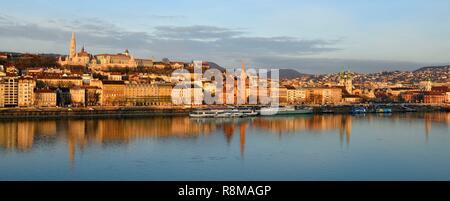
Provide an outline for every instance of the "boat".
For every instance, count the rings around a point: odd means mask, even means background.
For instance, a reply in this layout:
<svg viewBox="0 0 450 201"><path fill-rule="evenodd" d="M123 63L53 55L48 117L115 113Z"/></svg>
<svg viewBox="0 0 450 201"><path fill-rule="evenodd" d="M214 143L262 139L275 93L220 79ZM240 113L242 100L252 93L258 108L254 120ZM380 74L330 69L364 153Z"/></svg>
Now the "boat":
<svg viewBox="0 0 450 201"><path fill-rule="evenodd" d="M376 111L376 113L392 113L392 109L390 108L377 108Z"/></svg>
<svg viewBox="0 0 450 201"><path fill-rule="evenodd" d="M218 114L222 114L225 112L222 110L196 110L189 113L189 116L195 118L212 118L217 117Z"/></svg>
<svg viewBox="0 0 450 201"><path fill-rule="evenodd" d="M313 112L313 108L307 107L296 109L298 108L292 107L271 107L267 108L261 108L260 112L259 110L260 115L264 116L281 115L291 115L308 114L312 114Z"/></svg>
<svg viewBox="0 0 450 201"><path fill-rule="evenodd" d="M358 114L367 113L367 109L363 107L358 107L354 106L356 107L352 107L351 112L353 114Z"/></svg>
<svg viewBox="0 0 450 201"><path fill-rule="evenodd" d="M259 115L258 114L258 112L254 110L248 109L241 109L240 112L242 112L244 117L255 116Z"/></svg>
<svg viewBox="0 0 450 201"><path fill-rule="evenodd" d="M404 105L401 105L402 110L405 112L416 112L417 110L413 108L408 107Z"/></svg>
<svg viewBox="0 0 450 201"><path fill-rule="evenodd" d="M189 113L189 116L195 118L235 118L244 117L255 116L259 114L256 111L248 109L225 109L223 110L196 110Z"/></svg>

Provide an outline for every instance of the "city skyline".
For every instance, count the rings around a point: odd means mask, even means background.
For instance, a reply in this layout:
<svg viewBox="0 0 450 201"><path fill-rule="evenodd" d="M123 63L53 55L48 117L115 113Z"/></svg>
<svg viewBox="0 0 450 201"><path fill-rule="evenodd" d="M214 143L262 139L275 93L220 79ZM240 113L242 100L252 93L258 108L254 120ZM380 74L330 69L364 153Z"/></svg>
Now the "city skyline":
<svg viewBox="0 0 450 201"><path fill-rule="evenodd" d="M79 1L74 2L41 1L21 2L4 2L0 10L0 41L3 45L1 51L18 51L23 52L68 54L67 49L72 31L76 32L80 48L83 44L89 52L96 53L122 52L126 48L138 57L160 59L166 57L175 60L204 60L213 61L226 67L237 67L243 60L250 66L266 68L292 68L305 73L326 73L339 71L342 66L349 66L352 70L362 72L376 72L384 70L411 70L423 66L448 64L446 53L450 47L447 37L450 27L440 20L450 17L446 10L450 7L450 3L445 1L404 1L360 2L338 1L289 1L279 4L269 1L257 2L253 1L235 2L215 2L213 7L208 1L197 1L170 3L137 1L108 3L104 1L88 2Z"/></svg>

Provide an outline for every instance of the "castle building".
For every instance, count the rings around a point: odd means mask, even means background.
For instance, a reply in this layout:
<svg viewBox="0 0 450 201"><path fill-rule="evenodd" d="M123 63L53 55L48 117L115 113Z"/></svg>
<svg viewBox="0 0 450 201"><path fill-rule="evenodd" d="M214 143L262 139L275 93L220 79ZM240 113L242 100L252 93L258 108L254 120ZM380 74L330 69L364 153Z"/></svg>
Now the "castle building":
<svg viewBox="0 0 450 201"><path fill-rule="evenodd" d="M76 41L74 32L72 32L72 36L70 44L70 48L69 55L64 58L64 60L60 57L58 61L59 64L63 66L65 65L82 66L87 66L91 61L92 58L93 60L93 56L87 52L85 50L83 46L81 50L78 54L76 48Z"/></svg>
<svg viewBox="0 0 450 201"><path fill-rule="evenodd" d="M80 52L77 52L76 43L75 33L72 31L72 37L70 42L70 46L69 55L64 58L60 57L58 63L63 66L67 65L80 66L87 66L92 69L97 70L105 70L109 68L120 67L118 68L123 68L127 67L132 68L136 68L140 64L148 66L153 63L151 61L145 60L136 61L132 55L130 55L128 50L126 50L122 53L114 54L106 54L92 55L86 51L83 46Z"/></svg>

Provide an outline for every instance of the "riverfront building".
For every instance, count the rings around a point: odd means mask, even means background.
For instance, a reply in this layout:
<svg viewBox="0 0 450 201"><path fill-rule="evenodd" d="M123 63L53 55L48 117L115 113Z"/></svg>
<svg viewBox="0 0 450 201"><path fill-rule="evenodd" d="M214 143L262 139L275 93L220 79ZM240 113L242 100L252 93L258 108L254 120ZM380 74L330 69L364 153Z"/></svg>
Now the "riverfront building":
<svg viewBox="0 0 450 201"><path fill-rule="evenodd" d="M48 89L43 89L39 90L36 90L35 95L35 105L39 107L56 107L57 103L57 95L55 91Z"/></svg>
<svg viewBox="0 0 450 201"><path fill-rule="evenodd" d="M36 81L31 77L22 77L18 79L18 106L21 107L28 107L33 106L34 102L34 89L36 86Z"/></svg>

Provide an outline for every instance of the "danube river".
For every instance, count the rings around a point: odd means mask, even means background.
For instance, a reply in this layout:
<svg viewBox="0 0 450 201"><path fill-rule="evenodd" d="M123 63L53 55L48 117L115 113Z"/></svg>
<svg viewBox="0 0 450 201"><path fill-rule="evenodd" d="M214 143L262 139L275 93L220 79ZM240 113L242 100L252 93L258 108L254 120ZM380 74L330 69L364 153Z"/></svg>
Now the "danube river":
<svg viewBox="0 0 450 201"><path fill-rule="evenodd" d="M69 119L0 121L0 180L209 180L450 180L450 113L404 113L406 114L352 116L348 115L318 115L275 117L261 117L237 119L209 119L197 120L186 117L164 117L85 119Z"/></svg>

